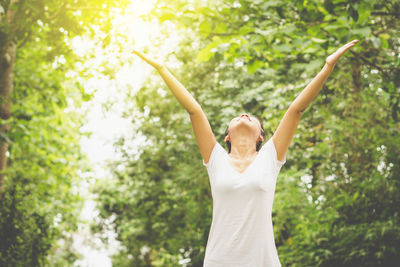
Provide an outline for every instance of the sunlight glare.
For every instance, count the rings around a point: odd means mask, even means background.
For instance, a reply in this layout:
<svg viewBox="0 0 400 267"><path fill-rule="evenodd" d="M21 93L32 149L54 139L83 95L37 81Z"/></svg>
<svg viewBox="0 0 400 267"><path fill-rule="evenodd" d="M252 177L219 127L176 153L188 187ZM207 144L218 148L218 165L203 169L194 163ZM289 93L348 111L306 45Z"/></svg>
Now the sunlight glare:
<svg viewBox="0 0 400 267"><path fill-rule="evenodd" d="M131 4L127 6L125 15L117 20L123 20L123 27L121 24L121 28L125 28L124 31L129 36L133 36L135 47L137 49L143 49L147 46L151 46L152 44L151 40L153 35L159 35L159 26L157 21L153 20L151 22L142 20L141 16L149 14L154 7L156 0L131 0Z"/></svg>
<svg viewBox="0 0 400 267"><path fill-rule="evenodd" d="M85 185L81 186L88 191L88 186L98 180L106 180L112 177L111 170L106 167L106 162L122 160L121 151L116 150L113 144L120 138L124 136L125 141L123 149L130 152L136 158L140 156L139 149L150 142L137 131L142 121L124 117L124 113L129 111L132 117L139 117L133 113L140 112L134 109L134 101L130 101L133 95L141 88L143 84L151 75L153 68L131 53L132 49L143 51L151 56L167 59L167 55L178 46L181 36L172 22L164 21L161 26L157 18L146 20L145 16L149 14L155 6L156 0L132 0L125 10L113 18L113 29L109 32L96 31L96 40L84 36L72 38L71 45L77 55L85 59L77 63L75 71L70 71L67 76L78 81L83 85L85 93L94 95L90 101L82 103L81 107L75 109L85 114L87 121L81 128L81 132L91 133L90 137L82 136L81 143L81 149L88 156L93 172L84 174L94 177ZM73 265L87 267L91 266L112 267L111 255L121 249L115 238L115 232L111 229L105 233L110 236L108 243L101 243L91 246L89 240L96 239L88 231L87 225L81 224L81 231L74 234L74 247L81 252L83 257ZM84 221L93 222L98 219L98 212L91 201L85 201ZM181 64L174 56L168 59L169 67L176 67ZM104 48L98 40L104 38L110 36L111 43ZM112 79L101 71L106 67L115 71ZM85 77L80 77L80 71L84 71ZM161 98L167 91L159 93ZM168 35L163 34L167 29Z"/></svg>
<svg viewBox="0 0 400 267"><path fill-rule="evenodd" d="M133 12L134 14L139 16L148 14L153 8L156 2L156 0L131 0L131 3L129 8L130 8L135 12Z"/></svg>

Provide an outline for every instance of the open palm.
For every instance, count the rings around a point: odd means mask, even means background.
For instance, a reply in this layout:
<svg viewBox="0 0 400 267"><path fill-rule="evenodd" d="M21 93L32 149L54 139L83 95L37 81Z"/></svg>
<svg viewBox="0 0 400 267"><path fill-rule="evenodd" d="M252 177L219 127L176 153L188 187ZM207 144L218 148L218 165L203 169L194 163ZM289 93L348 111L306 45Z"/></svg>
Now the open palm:
<svg viewBox="0 0 400 267"><path fill-rule="evenodd" d="M355 45L358 41L359 40L354 40L350 42L341 47L336 51L332 54L326 58L326 62L329 66L330 65L334 66L342 55L349 49Z"/></svg>

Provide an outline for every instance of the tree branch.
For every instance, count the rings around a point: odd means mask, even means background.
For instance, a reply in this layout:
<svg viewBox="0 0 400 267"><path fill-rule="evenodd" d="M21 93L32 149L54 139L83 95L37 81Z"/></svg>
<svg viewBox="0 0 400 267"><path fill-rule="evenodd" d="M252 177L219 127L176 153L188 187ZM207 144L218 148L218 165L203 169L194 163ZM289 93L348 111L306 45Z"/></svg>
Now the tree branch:
<svg viewBox="0 0 400 267"><path fill-rule="evenodd" d="M363 55L351 50L349 50L352 54L359 58L363 61L369 65L374 67L380 71L385 77L386 78L390 80L391 77L387 74L383 68L376 64L370 61L365 57Z"/></svg>
<svg viewBox="0 0 400 267"><path fill-rule="evenodd" d="M400 13L395 13L397 12L392 13L384 12L376 11L378 12L371 12L371 15L377 15L382 16L380 15L385 16L399 16L400 14Z"/></svg>

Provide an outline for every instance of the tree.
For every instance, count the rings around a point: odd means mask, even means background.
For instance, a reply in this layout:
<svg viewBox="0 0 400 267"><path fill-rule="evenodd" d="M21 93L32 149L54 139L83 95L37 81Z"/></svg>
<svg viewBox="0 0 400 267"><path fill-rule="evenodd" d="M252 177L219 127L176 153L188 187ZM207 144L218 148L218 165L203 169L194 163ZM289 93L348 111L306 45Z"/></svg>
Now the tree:
<svg viewBox="0 0 400 267"><path fill-rule="evenodd" d="M296 135L288 151L288 161L278 178L273 215L275 236L282 265L290 266L395 266L400 256L399 196L399 100L398 85L399 62L395 56L399 50L398 31L399 2L395 1L266 1L160 1L149 17L175 23L186 37L174 54L183 64L181 69L174 69L176 75L200 103L205 111L217 138L221 142L228 119L242 111L257 114L262 118L268 136L275 130L283 113L299 92L323 65L323 61L334 49L352 39L360 39L360 45L339 62L320 94L304 113ZM134 100L145 121L137 130L151 142L141 149L140 157L134 158L126 151L126 171L115 172L116 180L98 188L104 219L114 214L118 238L127 249L114 257L114 261L122 266L175 266L180 258L190 258L189 266L201 266L211 218L211 201L206 171L201 166L201 159L190 133L190 123L184 111L170 94L160 98L157 90L162 84L150 82L137 93ZM117 144L123 147L124 139Z"/></svg>
<svg viewBox="0 0 400 267"><path fill-rule="evenodd" d="M67 109L67 98L79 106L82 101L89 100L90 96L85 93L80 84L66 77L66 73L75 68L75 63L81 60L71 50L69 42L72 37L83 34L96 36L98 30L106 31L111 22L110 12L116 6L123 8L127 1L29 1L17 0L13 1L0 1L0 92L2 101L0 106L1 128L0 166L1 170L0 183L0 266L42 266L48 264L52 265L63 262L73 262L75 255L69 250L58 258L54 256L49 260L48 255L57 248L56 241L66 237L66 233L75 231L82 200L77 191L80 182L79 171L85 172L89 167L79 148L79 129L83 122L83 116Z"/></svg>

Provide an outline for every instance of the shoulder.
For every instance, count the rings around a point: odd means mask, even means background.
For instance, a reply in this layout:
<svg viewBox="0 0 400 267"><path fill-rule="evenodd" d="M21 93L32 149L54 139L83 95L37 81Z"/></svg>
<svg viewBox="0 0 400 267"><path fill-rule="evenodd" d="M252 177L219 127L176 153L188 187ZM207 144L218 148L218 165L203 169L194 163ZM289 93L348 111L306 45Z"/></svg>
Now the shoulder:
<svg viewBox="0 0 400 267"><path fill-rule="evenodd" d="M273 163L275 168L278 170L286 163L286 155L285 153L284 158L282 161L278 160L277 156L277 152L276 147L273 140L272 135L262 147L261 146L260 152L266 155L268 161Z"/></svg>
<svg viewBox="0 0 400 267"><path fill-rule="evenodd" d="M207 167L208 167L214 164L214 162L223 156L228 154L227 152L217 140L213 148L209 159L207 163L206 163L203 158L203 165Z"/></svg>

